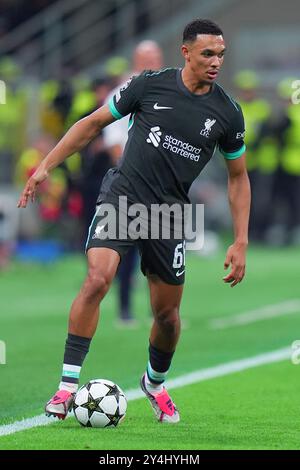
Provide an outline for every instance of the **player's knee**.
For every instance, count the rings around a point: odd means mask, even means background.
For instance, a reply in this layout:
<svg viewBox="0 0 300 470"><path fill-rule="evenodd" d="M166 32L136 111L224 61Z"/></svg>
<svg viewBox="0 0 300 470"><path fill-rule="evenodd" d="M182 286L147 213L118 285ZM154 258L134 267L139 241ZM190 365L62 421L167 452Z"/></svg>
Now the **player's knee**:
<svg viewBox="0 0 300 470"><path fill-rule="evenodd" d="M107 276L102 272L96 269L89 269L86 281L86 289L85 289L87 297L99 297L100 299L104 297L109 288L110 282Z"/></svg>
<svg viewBox="0 0 300 470"><path fill-rule="evenodd" d="M162 329L163 329L171 333L175 332L178 328L180 324L179 310L178 307L175 307L171 306L173 307L166 307L155 312L155 319Z"/></svg>

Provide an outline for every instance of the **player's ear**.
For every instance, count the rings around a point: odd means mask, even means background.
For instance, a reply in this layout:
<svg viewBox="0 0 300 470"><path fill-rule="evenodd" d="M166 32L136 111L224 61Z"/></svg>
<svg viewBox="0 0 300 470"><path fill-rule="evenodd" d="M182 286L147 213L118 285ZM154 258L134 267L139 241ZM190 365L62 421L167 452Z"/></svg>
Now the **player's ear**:
<svg viewBox="0 0 300 470"><path fill-rule="evenodd" d="M190 59L189 49L188 45L184 44L181 47L181 51L183 56L186 61L189 61Z"/></svg>

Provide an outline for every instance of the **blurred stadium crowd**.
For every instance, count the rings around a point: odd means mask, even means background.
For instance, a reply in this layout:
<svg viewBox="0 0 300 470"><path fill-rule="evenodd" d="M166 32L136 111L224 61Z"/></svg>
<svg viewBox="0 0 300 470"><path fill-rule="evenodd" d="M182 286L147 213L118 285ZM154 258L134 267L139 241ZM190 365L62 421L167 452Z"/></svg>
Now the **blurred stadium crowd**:
<svg viewBox="0 0 300 470"><path fill-rule="evenodd" d="M71 125L103 104L113 89L124 82L130 74L131 65L125 57L113 57L106 62L103 75L95 79L80 75L45 80L36 85L34 108L39 131L32 133L28 122L29 108L32 116L32 94L23 78L21 66L11 57L3 55L0 59L0 78L6 85L6 105L0 105L0 264L4 265L17 242L35 239L59 239L69 251L82 249L93 213L102 177L110 167L116 164L116 157L102 132L81 154L74 155L51 173L50 177L41 187L39 204L17 217L8 196L12 193L16 195L40 162ZM253 70L242 70L232 78L232 94L242 106L246 123L247 160L253 199L250 226L250 236L252 240L275 245L300 244L300 107L291 103L293 77L283 79L265 98L259 75ZM228 227L224 210L225 171L221 179L213 170L199 180L192 189L191 194L194 201L205 203L208 207L207 228L219 233ZM0 8L0 35L36 12L50 1L39 0L28 2L19 0L14 2L2 1Z"/></svg>
<svg viewBox="0 0 300 470"><path fill-rule="evenodd" d="M10 57L0 58L0 76L6 85L6 105L0 106L0 188L11 186L20 190L27 178L34 172L36 167L71 125L103 104L111 91L118 83L122 83L130 65L124 58L115 58L107 64L107 75L92 81L85 77L57 80L52 79L39 84L37 109L39 125L39 132L33 136L28 133L27 121L30 96L22 80L22 70ZM102 177L114 163L101 133L98 137L78 155L74 155L58 168L54 170L40 189L40 198L38 207L39 217L22 218L18 232L18 239L47 238L64 240L66 247L72 250L81 249L91 220Z"/></svg>

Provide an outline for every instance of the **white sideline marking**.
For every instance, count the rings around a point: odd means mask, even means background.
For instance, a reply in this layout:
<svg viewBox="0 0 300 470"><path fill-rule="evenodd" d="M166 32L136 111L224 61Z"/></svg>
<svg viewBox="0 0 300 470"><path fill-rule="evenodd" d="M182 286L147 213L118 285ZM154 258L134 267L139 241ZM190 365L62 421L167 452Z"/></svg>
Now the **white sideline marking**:
<svg viewBox="0 0 300 470"><path fill-rule="evenodd" d="M300 311L300 299L294 299L271 305L267 305L263 307L232 316L224 318L220 318L214 319L210 321L210 327L213 329L223 329L236 326L240 326L272 318L291 314L296 313Z"/></svg>
<svg viewBox="0 0 300 470"><path fill-rule="evenodd" d="M291 348L284 348L241 360L229 362L205 369L201 369L197 371L183 375L179 377L166 382L166 387L170 389L184 387L184 386L211 379L242 371L262 365L274 363L282 361L291 357ZM43 426L57 422L57 418L47 418L44 414L9 424L0 426L0 436L4 436L36 427ZM143 392L139 389L133 389L125 392L128 400L135 400L144 397Z"/></svg>

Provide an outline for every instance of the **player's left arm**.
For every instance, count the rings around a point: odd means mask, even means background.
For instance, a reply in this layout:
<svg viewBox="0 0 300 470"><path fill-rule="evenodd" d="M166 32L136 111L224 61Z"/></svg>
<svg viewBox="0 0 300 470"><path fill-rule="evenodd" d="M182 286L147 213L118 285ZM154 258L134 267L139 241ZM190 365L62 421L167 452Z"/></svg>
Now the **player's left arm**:
<svg viewBox="0 0 300 470"><path fill-rule="evenodd" d="M224 265L224 270L231 266L230 273L223 278L224 282L230 283L232 288L243 280L245 273L246 253L248 242L248 227L250 207L251 195L250 185L245 162L245 152L243 155L235 159L226 159L228 174L228 194L234 229L234 243L228 248Z"/></svg>

